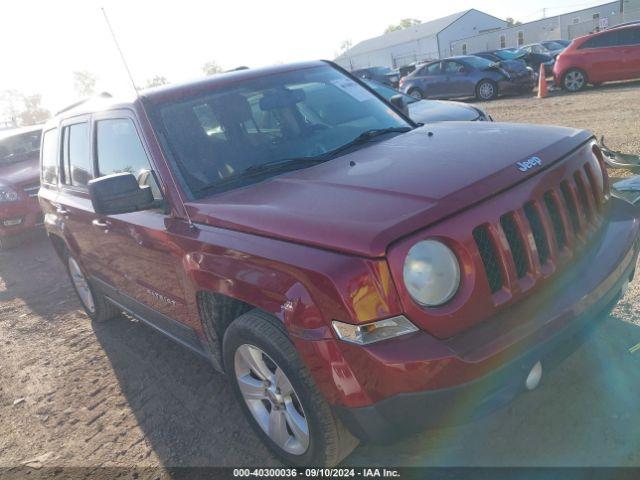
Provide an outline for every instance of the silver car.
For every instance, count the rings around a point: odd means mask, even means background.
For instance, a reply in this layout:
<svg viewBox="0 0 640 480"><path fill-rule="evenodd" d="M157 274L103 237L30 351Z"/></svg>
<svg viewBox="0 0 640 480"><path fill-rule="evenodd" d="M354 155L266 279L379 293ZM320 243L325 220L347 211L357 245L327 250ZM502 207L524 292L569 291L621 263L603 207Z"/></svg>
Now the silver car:
<svg viewBox="0 0 640 480"><path fill-rule="evenodd" d="M390 101L395 96L402 95L406 108L406 112L416 123L429 123L447 121L493 121L490 115L481 109L465 103L450 101L420 100L400 92L392 88L372 80L363 80L367 85L388 101Z"/></svg>

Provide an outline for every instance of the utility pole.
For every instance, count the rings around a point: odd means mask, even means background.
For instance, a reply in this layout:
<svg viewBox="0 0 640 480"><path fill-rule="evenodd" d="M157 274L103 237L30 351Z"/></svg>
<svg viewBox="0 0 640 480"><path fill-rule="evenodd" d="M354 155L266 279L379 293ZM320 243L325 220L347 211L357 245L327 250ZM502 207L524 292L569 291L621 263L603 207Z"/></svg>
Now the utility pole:
<svg viewBox="0 0 640 480"><path fill-rule="evenodd" d="M542 8L542 18L546 18L546 14L547 8Z"/></svg>

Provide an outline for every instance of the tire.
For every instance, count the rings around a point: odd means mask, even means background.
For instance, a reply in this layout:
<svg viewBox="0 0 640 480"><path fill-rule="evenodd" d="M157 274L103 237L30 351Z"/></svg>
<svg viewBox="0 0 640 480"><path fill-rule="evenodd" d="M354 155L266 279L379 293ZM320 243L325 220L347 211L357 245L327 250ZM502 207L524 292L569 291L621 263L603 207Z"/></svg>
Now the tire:
<svg viewBox="0 0 640 480"><path fill-rule="evenodd" d="M586 73L579 69L574 68L569 70L563 75L561 83L563 90L570 92L577 92L585 88L588 82L587 78Z"/></svg>
<svg viewBox="0 0 640 480"><path fill-rule="evenodd" d="M77 296L86 314L96 323L103 323L117 316L121 313L116 306L111 303L101 294L97 292L85 275L78 261L65 249L62 256L65 265L72 285Z"/></svg>
<svg viewBox="0 0 640 480"><path fill-rule="evenodd" d="M359 443L335 416L317 388L307 368L302 362L280 322L262 311L253 310L238 317L228 328L224 335L223 348L225 371L231 381L234 392L250 424L264 443L275 455L288 464L299 466L334 466L348 455ZM267 433L273 426L274 432Z"/></svg>
<svg viewBox="0 0 640 480"><path fill-rule="evenodd" d="M476 96L477 100L484 101L489 101L495 99L498 95L498 87L496 83L490 80L482 80L477 84L476 89Z"/></svg>
<svg viewBox="0 0 640 480"><path fill-rule="evenodd" d="M412 97L418 100L422 100L426 98L426 96L417 88L413 88L408 91L408 94Z"/></svg>

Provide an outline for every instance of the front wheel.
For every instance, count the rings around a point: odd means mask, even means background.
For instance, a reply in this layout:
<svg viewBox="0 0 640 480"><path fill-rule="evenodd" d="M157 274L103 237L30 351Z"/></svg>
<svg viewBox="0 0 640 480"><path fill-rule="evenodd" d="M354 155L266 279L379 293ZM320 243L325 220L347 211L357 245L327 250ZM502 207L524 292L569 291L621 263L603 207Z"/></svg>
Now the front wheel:
<svg viewBox="0 0 640 480"><path fill-rule="evenodd" d="M253 428L270 450L287 463L299 466L311 465L320 466L333 466L348 455L357 444L357 440L351 435L334 415L315 385L307 368L301 361L292 343L277 320L262 312L256 310L240 316L230 325L225 334L223 344L225 369L244 412Z"/></svg>
<svg viewBox="0 0 640 480"><path fill-rule="evenodd" d="M408 93L410 96L418 100L423 100L425 97L421 91L419 89L415 88L413 89L411 89Z"/></svg>
<svg viewBox="0 0 640 480"><path fill-rule="evenodd" d="M477 85L476 90L476 97L478 100L487 101L493 100L497 97L498 91L497 85L493 81L489 80L483 80Z"/></svg>
<svg viewBox="0 0 640 480"><path fill-rule="evenodd" d="M577 92L581 90L585 87L587 83L587 79L585 73L578 69L570 69L564 76L562 80L562 86L566 91L573 92Z"/></svg>

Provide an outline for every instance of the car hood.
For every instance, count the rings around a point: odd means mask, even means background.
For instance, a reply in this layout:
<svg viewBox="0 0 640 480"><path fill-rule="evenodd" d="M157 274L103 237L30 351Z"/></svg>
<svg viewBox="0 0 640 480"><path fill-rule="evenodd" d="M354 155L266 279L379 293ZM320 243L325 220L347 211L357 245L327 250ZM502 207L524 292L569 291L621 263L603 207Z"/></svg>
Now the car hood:
<svg viewBox="0 0 640 480"><path fill-rule="evenodd" d="M13 186L23 184L29 182L35 182L39 180L39 162L37 157L32 159L10 164L0 164L0 185Z"/></svg>
<svg viewBox="0 0 640 480"><path fill-rule="evenodd" d="M480 115L479 111L473 107L459 102L438 101L428 100L422 100L408 105L410 117L416 122L425 123L448 121L473 121L478 119Z"/></svg>
<svg viewBox="0 0 640 480"><path fill-rule="evenodd" d="M559 160L592 137L588 132L568 128L483 122L446 122L423 127L371 145L322 164L277 176L261 182L203 199L187 203L187 209L195 222L367 257L382 257L391 243L400 238L421 229L515 185ZM541 158L541 166L522 171L515 164L529 160L534 156Z"/></svg>

